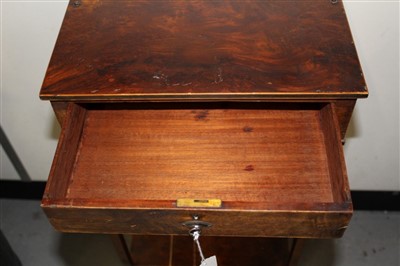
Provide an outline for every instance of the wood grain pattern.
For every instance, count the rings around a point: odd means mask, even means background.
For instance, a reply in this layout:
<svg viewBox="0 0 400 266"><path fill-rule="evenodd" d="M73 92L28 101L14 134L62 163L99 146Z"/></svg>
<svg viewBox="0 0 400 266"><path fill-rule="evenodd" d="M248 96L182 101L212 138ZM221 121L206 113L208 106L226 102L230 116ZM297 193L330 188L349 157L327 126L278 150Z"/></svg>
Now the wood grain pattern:
<svg viewBox="0 0 400 266"><path fill-rule="evenodd" d="M320 116L322 127L322 131L324 132L326 153L329 161L332 162L329 166L329 170L331 177L331 184L335 201L346 202L351 203L351 198L349 185L348 183L346 167L344 159L343 150L339 143L341 141L340 137L340 133L337 119L334 115L334 105L326 105L322 110L321 108Z"/></svg>
<svg viewBox="0 0 400 266"><path fill-rule="evenodd" d="M40 95L42 99L61 100L151 100L229 99L320 98L344 98L367 97L367 91L342 3L333 4L328 0L302 1L226 1L222 0L208 1L138 1L80 0L78 5L71 1L65 17Z"/></svg>
<svg viewBox="0 0 400 266"><path fill-rule="evenodd" d="M61 134L53 161L48 180L44 194L43 199L50 198L53 200L65 198L68 188L72 172L74 167L76 155L79 149L79 145L80 141L86 113L87 110L76 104L69 104L66 113L65 123L63 125Z"/></svg>
<svg viewBox="0 0 400 266"><path fill-rule="evenodd" d="M342 141L346 140L345 139L347 129L354 109L356 102L356 100L336 100L338 101L334 101L335 105L335 111L339 123L340 133Z"/></svg>
<svg viewBox="0 0 400 266"><path fill-rule="evenodd" d="M264 237L313 238L336 238L342 236L351 218L351 204L345 203L320 203L304 205L302 209L289 204L283 205L287 208L267 206L262 210L241 208L227 208L216 210L197 209L157 208L153 207L149 201L147 207L136 207L136 202L132 202L124 207L115 204L111 206L98 204L91 204L86 201L58 201L44 200L43 207L45 212L55 229L65 232L116 234L161 235L188 235L188 228L181 224L192 219L192 215L197 214L204 220L212 224L214 226L203 230L202 235L207 236L241 236Z"/></svg>
<svg viewBox="0 0 400 266"><path fill-rule="evenodd" d="M62 127L64 121L65 121L67 114L68 102L56 102L52 101L51 104L54 112L56 116L57 120Z"/></svg>
<svg viewBox="0 0 400 266"><path fill-rule="evenodd" d="M54 226L65 231L154 234L186 234L186 229L180 225L198 212L214 225L209 231L211 235L239 235L317 237L336 237L341 235L351 215L351 203L347 195L348 190L347 177L343 169L344 164L337 122L332 104L232 103L144 104L102 104L76 106L86 109L84 119L69 119L64 128L77 128L79 136L62 140L59 147L79 147L68 161L74 163L66 176L63 161L57 160L48 187L53 188L44 199L43 206ZM218 198L224 202L221 209L185 208L176 208L177 198L209 199Z"/></svg>
<svg viewBox="0 0 400 266"><path fill-rule="evenodd" d="M327 162L323 136L320 129L319 110L238 110L234 109L162 110L106 110L88 110L72 178L67 198L80 199L106 198L110 200L166 200L175 201L180 198L207 199L217 198L223 201L266 202L284 201L291 202L332 202L331 187ZM285 198L281 198L283 193L287 194Z"/></svg>

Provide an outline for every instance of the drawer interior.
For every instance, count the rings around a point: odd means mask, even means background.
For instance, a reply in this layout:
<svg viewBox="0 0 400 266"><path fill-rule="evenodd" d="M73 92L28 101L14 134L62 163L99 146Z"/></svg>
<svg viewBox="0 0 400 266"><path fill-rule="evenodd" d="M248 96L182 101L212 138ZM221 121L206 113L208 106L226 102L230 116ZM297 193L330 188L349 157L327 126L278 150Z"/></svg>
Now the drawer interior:
<svg viewBox="0 0 400 266"><path fill-rule="evenodd" d="M277 210L302 211L341 210L341 204L350 202L346 175L338 127L333 106L328 103L153 103L121 104L70 104L43 201L44 206L65 206L72 207L180 209L176 206L177 199L220 199L222 203L218 210Z"/></svg>

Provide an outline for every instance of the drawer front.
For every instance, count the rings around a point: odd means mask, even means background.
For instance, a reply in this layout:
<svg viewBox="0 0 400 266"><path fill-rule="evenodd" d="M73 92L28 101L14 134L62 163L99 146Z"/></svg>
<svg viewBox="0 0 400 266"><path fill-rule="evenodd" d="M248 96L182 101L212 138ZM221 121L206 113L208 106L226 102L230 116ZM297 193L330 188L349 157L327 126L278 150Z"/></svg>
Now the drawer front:
<svg viewBox="0 0 400 266"><path fill-rule="evenodd" d="M102 233L119 234L170 235L188 235L190 228L183 224L193 220L193 215L199 216L202 221L209 223L210 227L202 228L202 235L219 236L286 237L295 238L322 238L341 237L347 227L352 212L341 212L330 210L332 212L325 210L321 212L283 211L279 212L261 211L237 211L233 210L223 211L191 210L145 210L102 208L68 208L62 209L49 207L45 207L45 211L54 227L58 230L66 232Z"/></svg>
<svg viewBox="0 0 400 266"><path fill-rule="evenodd" d="M352 210L338 124L333 104L235 103L196 103L176 104L160 103L150 104L145 103L133 105L113 104L69 104L62 133L54 160L42 205L52 224L60 231L147 234L187 234L188 230L182 223L191 220L194 215L213 225L204 230L205 234L215 235L271 236L294 237L339 237L349 222ZM179 199L196 200L200 202L216 198L222 203L217 206L176 205Z"/></svg>

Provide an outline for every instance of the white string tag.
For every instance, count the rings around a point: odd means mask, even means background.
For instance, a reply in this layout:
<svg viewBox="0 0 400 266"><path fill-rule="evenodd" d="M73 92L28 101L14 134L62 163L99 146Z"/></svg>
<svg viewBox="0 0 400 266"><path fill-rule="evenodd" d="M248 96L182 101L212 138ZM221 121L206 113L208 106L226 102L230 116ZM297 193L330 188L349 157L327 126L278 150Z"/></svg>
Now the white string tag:
<svg viewBox="0 0 400 266"><path fill-rule="evenodd" d="M216 256L212 256L206 259L205 258L203 254L199 239L200 235L200 230L195 230L191 232L191 234L198 249L201 260L201 262L200 266L218 266Z"/></svg>
<svg viewBox="0 0 400 266"><path fill-rule="evenodd" d="M217 263L217 261L216 256L212 256L202 261L203 262L199 265L202 266L218 266Z"/></svg>

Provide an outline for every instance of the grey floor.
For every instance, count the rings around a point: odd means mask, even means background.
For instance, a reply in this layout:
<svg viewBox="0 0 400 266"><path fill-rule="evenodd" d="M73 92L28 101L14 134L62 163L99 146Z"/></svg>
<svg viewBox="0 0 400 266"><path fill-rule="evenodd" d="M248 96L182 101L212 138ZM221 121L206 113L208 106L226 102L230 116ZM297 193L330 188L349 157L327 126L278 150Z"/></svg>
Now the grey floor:
<svg viewBox="0 0 400 266"><path fill-rule="evenodd" d="M33 265L54 266L87 266L94 265L99 266L122 265L113 248L110 238L105 235L75 234L63 234L53 230L39 206L41 202L30 200L20 200L0 199L0 227L11 246L25 266ZM299 265L300 266L400 266L400 212L384 212L356 211L348 228L343 238L332 240L309 240L306 244Z"/></svg>

